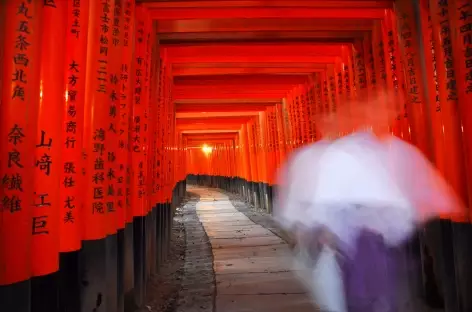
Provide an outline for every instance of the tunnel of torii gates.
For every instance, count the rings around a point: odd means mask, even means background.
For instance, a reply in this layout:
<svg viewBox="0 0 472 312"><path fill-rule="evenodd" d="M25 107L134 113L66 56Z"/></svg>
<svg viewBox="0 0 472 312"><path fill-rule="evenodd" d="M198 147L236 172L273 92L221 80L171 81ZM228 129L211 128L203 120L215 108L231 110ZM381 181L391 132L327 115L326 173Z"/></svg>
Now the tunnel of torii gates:
<svg viewBox="0 0 472 312"><path fill-rule="evenodd" d="M125 305L142 306L146 282L166 258L173 213L185 194L186 177L242 194L252 204L271 211L276 171L295 149L321 138L314 121L317 114L332 112L364 91L372 97L380 90L391 90L402 112L391 122L390 132L419 147L436 165L469 207L472 187L472 86L472 4L470 0L422 0L372 1L362 0L186 1L78 0L3 0L0 6L0 93L0 176L1 180L0 239L0 311L124 311ZM426 245L434 261L447 312L472 311L472 261L470 213L467 209L460 219L451 220L446 214L409 249L419 253ZM412 274L424 281L420 262ZM410 292L424 293L423 287L415 285Z"/></svg>

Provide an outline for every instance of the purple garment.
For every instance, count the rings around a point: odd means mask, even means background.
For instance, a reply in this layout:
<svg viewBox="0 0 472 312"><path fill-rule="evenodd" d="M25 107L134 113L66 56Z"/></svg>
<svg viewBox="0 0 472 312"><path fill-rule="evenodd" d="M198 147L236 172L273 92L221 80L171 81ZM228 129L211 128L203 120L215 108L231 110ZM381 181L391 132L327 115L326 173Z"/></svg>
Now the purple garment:
<svg viewBox="0 0 472 312"><path fill-rule="evenodd" d="M348 312L397 312L396 303L396 251L385 245L381 236L365 230L360 233L356 243L356 250L354 254L348 257L344 257L340 262L340 266L343 272L344 282Z"/></svg>

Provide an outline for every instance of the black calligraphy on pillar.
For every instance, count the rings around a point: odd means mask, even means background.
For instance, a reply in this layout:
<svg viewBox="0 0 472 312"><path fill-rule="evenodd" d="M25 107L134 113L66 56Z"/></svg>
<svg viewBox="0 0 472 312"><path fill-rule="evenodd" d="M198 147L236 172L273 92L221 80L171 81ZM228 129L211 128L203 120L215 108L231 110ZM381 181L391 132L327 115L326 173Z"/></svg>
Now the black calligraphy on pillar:
<svg viewBox="0 0 472 312"><path fill-rule="evenodd" d="M323 80L323 93L325 101L324 105L324 109L326 113L330 111L329 106L329 95L328 82L327 80Z"/></svg>
<svg viewBox="0 0 472 312"><path fill-rule="evenodd" d="M416 55L412 50L413 39L411 26L409 22L409 16L403 13L400 17L400 36L404 42L402 43L406 53L406 72L405 76L409 87L407 91L409 96L410 103L420 103L419 96L419 88L417 79L416 74L415 65L415 59Z"/></svg>
<svg viewBox="0 0 472 312"><path fill-rule="evenodd" d="M472 93L472 6L470 1L462 1L461 5L458 5L457 9L459 18L459 29L460 39L462 42L463 51L465 59L465 63L463 65L466 69L465 73L465 77L461 77L461 79L465 79L466 83L466 89L465 91L467 94Z"/></svg>
<svg viewBox="0 0 472 312"><path fill-rule="evenodd" d="M341 70L336 74L337 78L336 80L337 82L337 89L338 89L337 91L340 96L342 95L343 91L343 78Z"/></svg>
<svg viewBox="0 0 472 312"><path fill-rule="evenodd" d="M346 64L344 64L344 83L346 95L349 96L351 92L350 84L350 80L349 75L350 75L349 66Z"/></svg>
<svg viewBox="0 0 472 312"><path fill-rule="evenodd" d="M330 75L329 78L329 84L331 92L330 93L330 97L332 105L332 112L337 112L336 93L336 84L334 76Z"/></svg>
<svg viewBox="0 0 472 312"><path fill-rule="evenodd" d="M102 214L105 213L105 209L103 199L103 192L105 185L105 161L103 158L105 151L105 147L104 143L106 138L106 132L103 128L99 128L95 130L93 137L93 141L94 147L93 151L95 158L93 171L92 178L92 182L94 190L93 196L92 209L92 213Z"/></svg>
<svg viewBox="0 0 472 312"><path fill-rule="evenodd" d="M395 50L396 50L396 46L395 41L394 34L393 30L389 30L387 33L388 37L388 42L387 46L390 64L393 86L395 91L398 92L399 86L398 78L397 73L397 62Z"/></svg>
<svg viewBox="0 0 472 312"><path fill-rule="evenodd" d="M12 99L15 99L25 101L26 94L27 78L26 73L29 63L28 50L31 45L29 41L31 36L29 25L29 21L32 17L29 12L31 1L22 1L18 7L16 15L17 15L19 19L15 36L15 50L13 58L13 73L11 81L12 83Z"/></svg>
<svg viewBox="0 0 472 312"><path fill-rule="evenodd" d="M70 30L71 34L77 39L79 39L81 28L80 22L81 8L81 0L73 0L72 2L71 11L72 17L73 15L72 24Z"/></svg>
<svg viewBox="0 0 472 312"><path fill-rule="evenodd" d="M365 89L367 86L367 80L365 64L363 53L359 52L356 52L354 56L355 66L356 66L356 70L358 77L357 76L358 86L356 86L360 89Z"/></svg>
<svg viewBox="0 0 472 312"><path fill-rule="evenodd" d="M441 112L441 107L439 91L439 83L437 73L437 61L435 47L435 41L432 28L433 28L431 15L429 13L428 16L428 28L430 33L429 42L429 46L431 53L432 57L433 79L435 86L435 104L436 102L435 111L437 112ZM429 5L429 1L428 3L428 13L430 8Z"/></svg>
<svg viewBox="0 0 472 312"><path fill-rule="evenodd" d="M442 51L444 58L444 64L446 71L446 78L447 100L450 101L457 101L458 97L457 92L457 87L453 62L452 44L451 37L451 30L449 18L448 1L441 0L437 2L439 10L439 18L440 35L442 42Z"/></svg>
<svg viewBox="0 0 472 312"><path fill-rule="evenodd" d="M371 83L373 87L375 87L377 82L376 73L376 69L374 55L374 51L372 46L370 46L368 50L368 65L371 72L370 83Z"/></svg>
<svg viewBox="0 0 472 312"><path fill-rule="evenodd" d="M385 50L384 51L385 47L383 40L380 40L380 41L377 48L378 48L379 66L379 70L380 78L385 82L386 82L387 76L386 69Z"/></svg>

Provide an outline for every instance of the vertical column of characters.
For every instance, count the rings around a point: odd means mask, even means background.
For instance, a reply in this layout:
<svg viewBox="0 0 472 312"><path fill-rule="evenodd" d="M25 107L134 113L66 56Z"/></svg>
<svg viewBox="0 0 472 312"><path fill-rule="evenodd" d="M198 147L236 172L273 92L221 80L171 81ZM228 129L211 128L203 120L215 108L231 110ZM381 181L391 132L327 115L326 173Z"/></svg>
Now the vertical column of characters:
<svg viewBox="0 0 472 312"><path fill-rule="evenodd" d="M299 85L294 91L293 104L293 124L296 135L295 148L297 148L303 145L304 137L304 130L305 126L303 123L303 110L302 93Z"/></svg>
<svg viewBox="0 0 472 312"><path fill-rule="evenodd" d="M315 130L314 127L313 120L316 114L316 110L314 93L313 76L308 77L310 78L309 82L305 85L306 90L306 94L307 104L309 108L308 112L308 116L306 118L307 125L308 131L308 142L310 143L314 141L316 136Z"/></svg>
<svg viewBox="0 0 472 312"><path fill-rule="evenodd" d="M157 136L156 139L156 176L155 187L157 194L157 202L162 204L163 200L162 198L163 164L163 132L164 128L163 121L163 110L165 103L164 94L165 86L164 71L165 71L162 57L160 57L159 77L158 90L158 95L156 117Z"/></svg>
<svg viewBox="0 0 472 312"><path fill-rule="evenodd" d="M44 1L42 12L41 56L40 67L40 92L36 138L34 179L35 183L32 207L33 220L32 229L33 238L32 245L32 268L34 276L41 276L57 271L59 267L59 216L63 206L60 200L60 182L62 162L61 158L63 134L63 114L65 83L64 79L65 73L65 46L56 43L66 41L67 4L63 1ZM65 185L72 186L74 181L68 181Z"/></svg>
<svg viewBox="0 0 472 312"><path fill-rule="evenodd" d="M98 1L90 1L88 42L85 101L84 124L84 136L85 178L86 184L84 212L84 239L89 240L95 240L105 238L107 231L106 189L107 185L105 166L105 159L107 155L105 143L107 131L109 124L109 84L110 54L109 49L110 31L113 7L110 0L102 0Z"/></svg>
<svg viewBox="0 0 472 312"><path fill-rule="evenodd" d="M164 93L164 100L162 120L163 121L162 134L162 173L163 171L162 180L162 188L163 202L165 203L167 200L167 184L168 174L167 163L168 159L167 148L168 140L167 136L168 130L168 113L170 82L167 78L168 74L168 68L166 68L163 79L165 80L164 88L165 86Z"/></svg>
<svg viewBox="0 0 472 312"><path fill-rule="evenodd" d="M151 103L150 99L151 91L151 57L155 36L153 30L152 21L146 9L145 20L145 51L144 68L145 72L144 81L143 97L142 99L144 106L143 131L142 136L144 157L142 165L142 170L144 177L144 201L145 213L149 212L151 208L150 197L151 188L150 188L152 180L149 174L149 160L152 155L151 146L151 130L150 123L152 122L151 113Z"/></svg>
<svg viewBox="0 0 472 312"><path fill-rule="evenodd" d="M134 2L130 0L122 0L121 6L122 14L122 18L120 22L119 29L121 35L120 42L121 48L118 75L118 88L117 92L119 97L119 113L116 123L116 127L118 135L118 144L116 156L116 160L118 167L116 174L116 184L117 228L120 229L124 228L126 223L132 222L132 214L130 198L130 179L129 175L130 169L129 161L130 149L130 143L129 139L130 129L130 112L134 91L132 84L134 78L133 73L132 63L134 59Z"/></svg>
<svg viewBox="0 0 472 312"><path fill-rule="evenodd" d="M66 252L80 250L82 237L81 228L81 213L84 203L83 195L85 184L83 173L84 162L82 156L84 121L85 88L87 50L89 0L78 0L68 2L67 9L66 59L65 64L66 69L65 80L65 104L62 111L64 116L63 127L64 136L62 151L62 170L60 192L61 213L60 218L60 252Z"/></svg>
<svg viewBox="0 0 472 312"><path fill-rule="evenodd" d="M258 118L253 118L250 123L250 135L251 149L251 153L253 157L254 165L253 177L252 182L260 182L260 168L262 164L257 161L259 160L258 153L258 143L259 139L257 135L258 122Z"/></svg>
<svg viewBox="0 0 472 312"><path fill-rule="evenodd" d="M381 21L375 21L374 24L372 34L373 55L376 77L377 96L381 92L385 92L387 85L387 72L385 56L385 45L383 37L382 26Z"/></svg>
<svg viewBox="0 0 472 312"><path fill-rule="evenodd" d="M469 199L469 204L472 199L472 111L469 104L472 100L472 3L468 0L449 0L449 12L451 20L451 41L453 48L453 52L455 63L455 75L459 102L458 103L460 113L462 136L462 140L464 148L465 165Z"/></svg>
<svg viewBox="0 0 472 312"><path fill-rule="evenodd" d="M282 154L280 146L280 141L284 140L280 136L280 132L278 127L277 112L277 104L273 106L273 112L272 116L273 120L274 137L273 139L275 158L275 162L274 164L275 168L278 168L282 158Z"/></svg>
<svg viewBox="0 0 472 312"><path fill-rule="evenodd" d="M397 49L397 41L396 43L397 34L396 30L394 31L390 15L391 10L385 10L384 18L381 22L382 39L384 44L386 79L386 89L387 99L384 104L391 105L390 109L400 112L402 108L403 98L400 88L399 78L402 78L398 74L399 65L397 68L397 63L399 59ZM391 133L401 138L402 128L402 121L399 112L397 115L393 114L390 129Z"/></svg>
<svg viewBox="0 0 472 312"><path fill-rule="evenodd" d="M293 131L293 118L292 109L293 103L291 93L289 92L285 99L284 106L284 113L285 125L287 137L286 145L289 150L292 150L294 137L296 136Z"/></svg>
<svg viewBox="0 0 472 312"><path fill-rule="evenodd" d="M396 119L398 123L399 131L398 135L407 141L410 137L409 131L410 127L406 106L406 91L404 67L400 56L399 39L399 35L396 16L393 10L386 10L385 23L387 28L388 46L388 55L390 62L391 74L394 93L395 106L394 107L396 111Z"/></svg>
<svg viewBox="0 0 472 312"><path fill-rule="evenodd" d="M142 137L144 130L145 101L143 93L145 82L146 35L145 26L146 22L145 15L145 9L141 6L136 6L135 52L134 65L134 95L132 111L132 117L130 138L131 142L132 157L131 164L132 168L131 191L133 212L133 216L145 216L146 213L144 203L145 192L144 155L144 146Z"/></svg>
<svg viewBox="0 0 472 312"><path fill-rule="evenodd" d="M119 165L117 161L117 153L119 150L119 137L118 122L120 114L120 75L122 51L122 45L123 35L121 31L122 15L123 10L121 0L114 0L110 5L109 20L106 22L109 23L109 27L103 30L102 46L108 50L109 60L108 75L109 76L107 93L108 97L107 104L108 118L106 128L106 157L104 166L106 174L106 190L104 195L107 217L107 234L112 235L116 233L118 221L117 216L117 173L119 169Z"/></svg>
<svg viewBox="0 0 472 312"><path fill-rule="evenodd" d="M442 137L436 138L444 141L444 162L446 166L445 176L448 181L455 190L462 198L466 202L468 201L464 159L463 152L461 125L462 124L459 111L458 104L457 75L455 69L458 60L454 57L451 34L452 30L450 20L450 12L447 1L430 0L430 4L433 32L437 75L439 90L439 96L441 104L442 128ZM458 217L465 218L469 218L466 215ZM449 216L450 218L454 219L458 216ZM464 221L462 220L453 220L456 221Z"/></svg>
<svg viewBox="0 0 472 312"><path fill-rule="evenodd" d="M428 109L430 113L429 115L431 119L431 138L434 138L434 143L432 147L432 159L439 170L442 174L445 174L446 168L444 151L445 149L444 134L442 128L443 124L441 112L441 103L439 95L439 87L437 73L437 62L434 38L432 28L432 21L430 11L430 5L429 0L421 0L419 4L420 14L421 29L423 36L423 55L425 63L425 81L428 87L428 93L426 99L429 104Z"/></svg>
<svg viewBox="0 0 472 312"><path fill-rule="evenodd" d="M355 87L354 80L353 60L353 51L351 45L342 45L342 61L343 69L342 67L343 78L342 76L343 81L342 85L343 89L343 98L345 102L343 105L347 105L346 109L350 110L353 105L355 105L353 100L356 96L356 91ZM351 126L345 128L345 134L351 133L353 130Z"/></svg>
<svg viewBox="0 0 472 312"><path fill-rule="evenodd" d="M343 88L344 87L343 80L343 75L344 65L343 60L339 57L337 57L333 67L334 75L333 74L334 80L334 85L333 85L335 92L335 98L336 104L335 102L334 106L337 112L339 105L344 105L346 101L346 100ZM331 88L331 84L330 82L330 86Z"/></svg>
<svg viewBox="0 0 472 312"><path fill-rule="evenodd" d="M300 107L301 121L303 126L302 129L302 145L303 145L307 144L310 140L310 132L309 117L311 114L311 108L309 100L307 86L304 84L299 87L300 93Z"/></svg>
<svg viewBox="0 0 472 312"><path fill-rule="evenodd" d="M264 120L266 136L266 141L265 145L267 161L267 183L272 184L272 173L274 169L274 161L275 157L273 145L273 141L272 112L272 107L267 107L265 111L265 116Z"/></svg>
<svg viewBox="0 0 472 312"><path fill-rule="evenodd" d="M307 144L309 136L309 131L307 119L309 115L310 111L310 109L308 105L306 90L305 86L303 84L298 86L299 102L298 110L299 114L300 129L300 133L301 137L300 146Z"/></svg>
<svg viewBox="0 0 472 312"><path fill-rule="evenodd" d="M258 141L261 165L260 176L260 180L264 183L268 183L267 175L268 167L267 160L268 156L267 151L267 133L266 114L266 110L259 113L258 125L256 134L258 135L259 143Z"/></svg>
<svg viewBox="0 0 472 312"><path fill-rule="evenodd" d="M277 134L278 139L277 143L279 154L279 164L281 164L285 160L287 152L286 143L287 139L285 135L285 124L283 107L283 103L276 103L276 112L277 124L278 136Z"/></svg>
<svg viewBox="0 0 472 312"><path fill-rule="evenodd" d="M308 125L308 142L310 143L316 140L316 132L315 130L313 121L315 117L316 113L315 96L313 76L309 76L309 81L306 85L306 95L307 101L309 108L309 113L306 121Z"/></svg>
<svg viewBox="0 0 472 312"><path fill-rule="evenodd" d="M337 111L339 106L340 105L344 105L346 101L345 100L345 96L343 90L343 69L344 65L342 59L339 57L337 57L333 67L334 75L334 83L332 86L330 81L330 90L336 90L334 91L335 97L335 103L333 107L335 107L335 111Z"/></svg>
<svg viewBox="0 0 472 312"><path fill-rule="evenodd" d="M165 136L165 155L166 159L165 163L166 173L165 185L166 203L170 202L172 192L170 187L171 171L171 159L169 151L171 144L171 119L173 106L172 97L172 87L171 69L167 70L165 79L169 80L168 81L167 87L166 108L166 126L165 131L166 129ZM212 155L210 153L210 158Z"/></svg>
<svg viewBox="0 0 472 312"><path fill-rule="evenodd" d="M43 3L18 0L16 1L4 1L0 3L0 15L2 28L2 49L0 85L1 102L0 111L0 175L0 285L7 285L26 280L31 277L32 241L32 225L37 219L32 220L33 215L30 206L34 199L34 167L37 126L37 114L40 92L39 87L40 65L41 14L43 7Z"/></svg>
<svg viewBox="0 0 472 312"><path fill-rule="evenodd" d="M405 0L400 0L395 3L395 11L397 18L397 26L399 34L399 43L401 52L401 56L404 66L405 83L407 92L407 110L412 130L412 138L415 145L427 155L430 155L426 131L426 118L425 114L426 108L424 100L422 82L421 84L420 57L418 51L418 45L413 3Z"/></svg>
<svg viewBox="0 0 472 312"><path fill-rule="evenodd" d="M158 129L157 122L159 93L160 91L159 85L160 71L160 57L158 41L154 39L151 52L150 89L150 100L149 107L150 105L149 118L149 132L150 156L148 160L148 167L149 185L148 183L150 206L153 207L157 202L157 191L155 187L156 183L156 176L157 168L156 164L157 156L157 143ZM153 22L152 32L153 36L155 34L157 25Z"/></svg>
<svg viewBox="0 0 472 312"><path fill-rule="evenodd" d="M383 36L383 30L384 28L380 20L374 22L372 34L373 59L375 70L376 77L375 78L375 92L372 98L376 101L381 105L385 105L384 98L380 97L383 94L388 91L388 79L386 59L385 44ZM386 129L384 126L379 126L377 130L381 131L392 130L389 124Z"/></svg>
<svg viewBox="0 0 472 312"><path fill-rule="evenodd" d="M316 114L313 119L312 121L314 126L314 130L316 133L316 141L320 139L321 139L321 133L319 127L318 122L321 117L323 113L323 89L322 84L321 75L319 72L314 74L313 78L314 90L314 95L316 110Z"/></svg>
<svg viewBox="0 0 472 312"><path fill-rule="evenodd" d="M355 85L357 96L359 100L366 99L367 91L367 82L366 59L366 52L364 49L363 40L357 38L352 45L353 57L353 69L355 73L354 85Z"/></svg>
<svg viewBox="0 0 472 312"><path fill-rule="evenodd" d="M245 131L245 139L247 148L246 149L247 157L249 166L248 177L248 182L252 182L256 179L254 171L255 171L256 165L254 160L252 151L253 149L252 142L251 137L252 139L252 135L251 122L249 121L244 125Z"/></svg>
<svg viewBox="0 0 472 312"><path fill-rule="evenodd" d="M284 98L282 101L281 105L280 110L282 121L284 140L284 144L283 144L285 151L285 155L288 155L287 156L291 153L292 149L292 140L291 125L290 112L289 107L288 98Z"/></svg>
<svg viewBox="0 0 472 312"><path fill-rule="evenodd" d="M369 34L365 34L362 43L364 54L364 58L366 73L367 95L368 99L370 100L374 98L376 93L377 85L377 74L375 62L372 34L370 32Z"/></svg>
<svg viewBox="0 0 472 312"><path fill-rule="evenodd" d="M336 132L336 136L340 135L340 131L339 125L340 125L337 114L338 105L337 96L338 83L336 80L335 64L328 64L326 74L327 88L328 110L330 114L334 114L336 119L333 123L338 125ZM342 85L342 78L341 83Z"/></svg>
<svg viewBox="0 0 472 312"><path fill-rule="evenodd" d="M344 66L343 67L343 73L344 91L347 102L355 98L357 89L354 82L355 80L354 62L353 57L353 50L352 45L342 45L342 57Z"/></svg>

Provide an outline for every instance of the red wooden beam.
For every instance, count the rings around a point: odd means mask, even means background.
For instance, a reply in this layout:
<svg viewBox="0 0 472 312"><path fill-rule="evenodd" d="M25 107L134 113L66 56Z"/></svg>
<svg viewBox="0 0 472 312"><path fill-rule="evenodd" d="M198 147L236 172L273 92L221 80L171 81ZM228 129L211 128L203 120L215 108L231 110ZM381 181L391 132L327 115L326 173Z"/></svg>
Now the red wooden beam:
<svg viewBox="0 0 472 312"><path fill-rule="evenodd" d="M328 44L304 43L276 44L272 43L270 44L238 45L232 44L204 44L189 46L170 46L166 47L168 59L176 59L188 57L192 57L196 55L202 55L214 57L219 57L227 54L233 56L249 57L270 56L310 56L312 57L341 56L343 47L342 44Z"/></svg>
<svg viewBox="0 0 472 312"><path fill-rule="evenodd" d="M227 101L244 100L253 101L256 99L267 101L268 100L279 101L286 96L287 92L285 91L278 92L274 92L270 94L262 92L257 93L255 92L238 93L234 92L223 93L211 94L175 94L173 97L174 101L176 101L189 100L193 101L198 100L210 101L213 100L229 100Z"/></svg>
<svg viewBox="0 0 472 312"><path fill-rule="evenodd" d="M240 104L247 104L251 103L258 104L275 104L280 103L280 99L276 98L252 98L247 98L230 99L226 98L214 99L209 98L205 99L174 99L174 104L178 105L183 104Z"/></svg>
<svg viewBox="0 0 472 312"><path fill-rule="evenodd" d="M177 119L176 121L176 125L191 125L196 124L194 125L203 124L217 124L221 125L232 124L241 124L249 121L254 117L248 116L230 116L226 117L210 117L206 118L204 117L200 117L184 119Z"/></svg>
<svg viewBox="0 0 472 312"><path fill-rule="evenodd" d="M219 86L223 85L227 86L236 85L283 85L302 84L306 82L309 76L299 75L242 75L240 76L228 76L223 78L216 76L179 77L174 78L174 86Z"/></svg>
<svg viewBox="0 0 472 312"><path fill-rule="evenodd" d="M215 130L216 132L235 131L239 131L241 128L241 124L228 124L224 125L218 124L205 124L203 123L199 125L197 124L193 124L179 125L178 128L180 130L201 130L206 131Z"/></svg>
<svg viewBox="0 0 472 312"><path fill-rule="evenodd" d="M222 133L231 134L237 134L239 133L239 129L235 130L209 130L201 129L198 129L194 130L178 130L179 132L185 135L192 134L224 134Z"/></svg>
<svg viewBox="0 0 472 312"><path fill-rule="evenodd" d="M222 35L222 32L240 32L244 33L251 32L266 32L271 31L281 33L286 32L309 31L370 31L372 28L372 20L358 19L330 19L326 18L312 19L306 19L300 18L292 19L288 18L280 19L250 19L244 18L240 19L201 19L179 20L163 20L158 23L159 39L171 39L162 35L162 33L203 33L214 32Z"/></svg>
<svg viewBox="0 0 472 312"><path fill-rule="evenodd" d="M194 7L190 9L174 8L160 8L156 9L148 6L152 19L163 20L203 19L222 19L245 18L341 18L372 19L379 19L383 18L383 14L384 9L374 8L357 8L353 7L335 8L320 8L304 7L300 8L286 7L254 7L250 8L232 7L222 7L218 8L210 7L206 8L198 7Z"/></svg>
<svg viewBox="0 0 472 312"><path fill-rule="evenodd" d="M293 75L308 74L318 72L324 70L326 66L322 64L319 64L319 68L315 67L306 68L290 67L266 68L254 67L250 67L242 68L244 67L212 68L181 68L177 67L172 70L173 77L180 76L188 76L211 75L232 75L263 74L282 74L286 75L288 74Z"/></svg>
<svg viewBox="0 0 472 312"><path fill-rule="evenodd" d="M289 62L271 62L267 61L261 62L249 62L245 61L237 62L219 63L211 62L199 62L176 64L172 64L172 69L193 68L287 68L291 67L298 68L307 68L314 67L318 68L326 69L326 63L318 62L300 62L296 60ZM334 60L337 58L333 58Z"/></svg>
<svg viewBox="0 0 472 312"><path fill-rule="evenodd" d="M245 56L221 55L217 57L199 54L194 56L184 57L169 57L167 61L171 64L180 63L235 63L239 62L254 63L273 62L278 63L287 63L288 66L291 62L307 63L330 64L335 63L336 57L332 56L308 56L304 55L298 56L281 56L273 55L269 54L265 56L253 56L255 57Z"/></svg>
<svg viewBox="0 0 472 312"><path fill-rule="evenodd" d="M202 111L198 112L194 112L176 113L175 119L187 119L203 117L209 118L210 117L232 117L239 116L237 117L246 116L255 116L261 111L240 111L234 110L236 111L226 112L206 112Z"/></svg>
<svg viewBox="0 0 472 312"><path fill-rule="evenodd" d="M253 112L262 111L271 106L276 105L273 103L262 104L256 103L223 103L219 104L176 104L176 113L185 113L206 112L210 113L215 112L239 112L237 111Z"/></svg>
<svg viewBox="0 0 472 312"><path fill-rule="evenodd" d="M246 8L257 7L285 7L320 8L352 8L356 9L365 8L393 8L393 1L379 0L374 1L372 0L311 0L308 1L304 0L282 0L266 1L262 0L244 1L237 0L237 1L218 0L208 1L168 1L142 0L141 1L146 7L154 9L171 8L193 8L197 7L201 8L216 7L229 7L233 8L238 7Z"/></svg>

